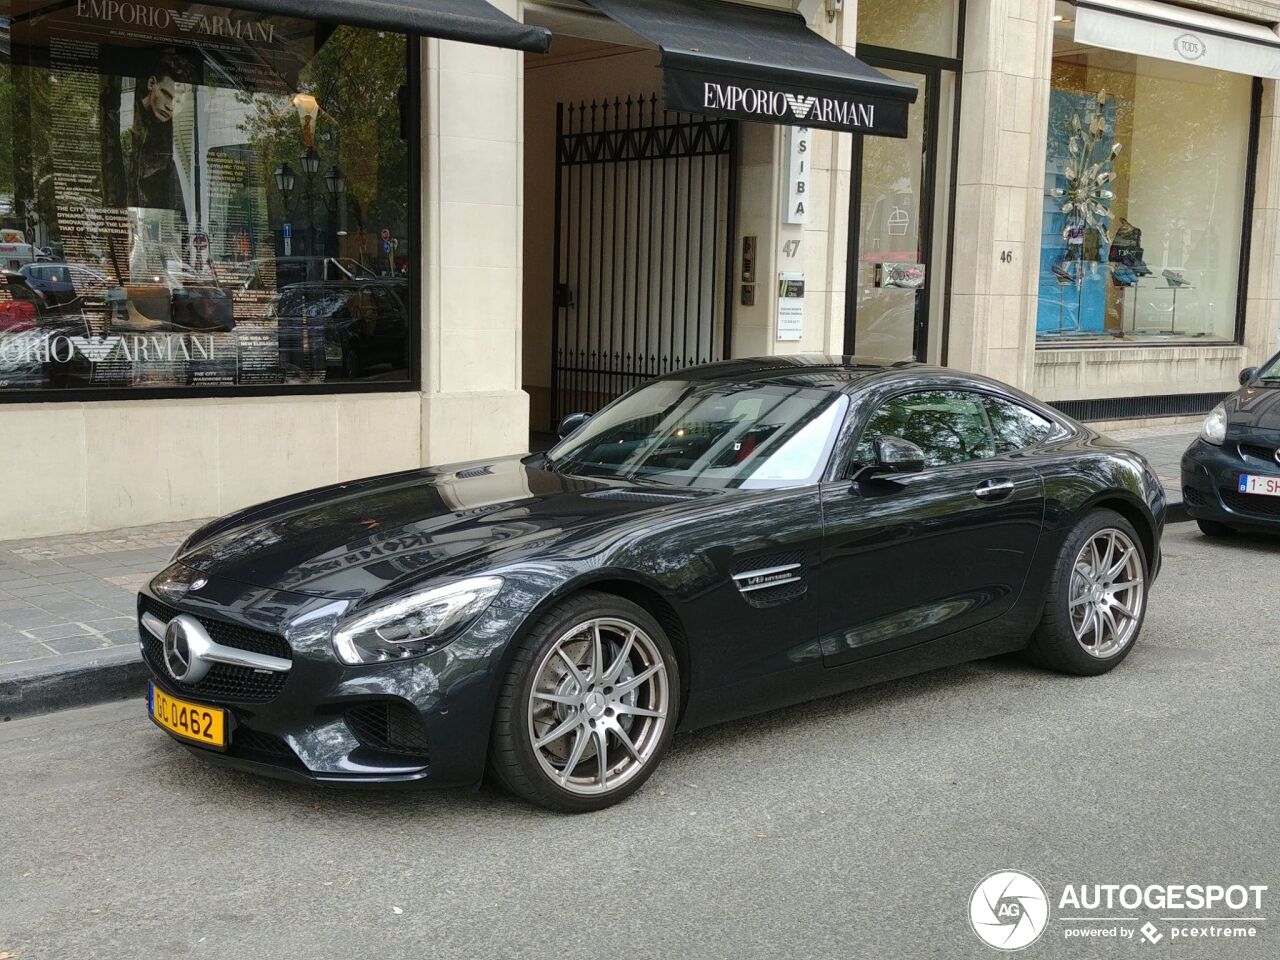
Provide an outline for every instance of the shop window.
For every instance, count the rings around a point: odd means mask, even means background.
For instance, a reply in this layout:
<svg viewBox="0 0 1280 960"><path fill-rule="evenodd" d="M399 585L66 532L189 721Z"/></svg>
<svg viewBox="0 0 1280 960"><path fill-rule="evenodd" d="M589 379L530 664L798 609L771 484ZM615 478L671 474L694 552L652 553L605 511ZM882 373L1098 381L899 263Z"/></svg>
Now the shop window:
<svg viewBox="0 0 1280 960"><path fill-rule="evenodd" d="M1251 112L1251 79L1247 76L1074 44L1069 29L1059 29L1052 66L1037 327L1037 341L1042 347L1078 342L1197 342L1235 339Z"/></svg>
<svg viewBox="0 0 1280 960"><path fill-rule="evenodd" d="M411 382L415 302L410 294L413 245L410 211L411 157L405 124L408 44L402 35L197 4L168 2L11 4L0 0L4 39L0 61L0 400L39 391L102 391L102 395L142 396L149 390L288 390L308 385L405 384Z"/></svg>
<svg viewBox="0 0 1280 960"><path fill-rule="evenodd" d="M904 3L900 0L856 0L858 45L866 44L884 48L945 57L956 56L957 0L917 0L911 3Z"/></svg>

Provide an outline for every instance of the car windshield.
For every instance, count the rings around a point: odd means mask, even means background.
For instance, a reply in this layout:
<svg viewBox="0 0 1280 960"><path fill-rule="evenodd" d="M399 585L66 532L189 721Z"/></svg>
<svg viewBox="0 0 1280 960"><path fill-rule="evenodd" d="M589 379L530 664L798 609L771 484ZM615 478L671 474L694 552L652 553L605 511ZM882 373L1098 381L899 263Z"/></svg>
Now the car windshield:
<svg viewBox="0 0 1280 960"><path fill-rule="evenodd" d="M1280 383L1280 355L1278 355L1262 368L1258 375L1258 379L1263 382L1274 383Z"/></svg>
<svg viewBox="0 0 1280 960"><path fill-rule="evenodd" d="M659 380L644 386L612 403L548 453L550 468L571 475L599 476L698 487L775 488L816 482L826 465L848 402L846 396L826 390L773 383L732 383L716 381Z"/></svg>

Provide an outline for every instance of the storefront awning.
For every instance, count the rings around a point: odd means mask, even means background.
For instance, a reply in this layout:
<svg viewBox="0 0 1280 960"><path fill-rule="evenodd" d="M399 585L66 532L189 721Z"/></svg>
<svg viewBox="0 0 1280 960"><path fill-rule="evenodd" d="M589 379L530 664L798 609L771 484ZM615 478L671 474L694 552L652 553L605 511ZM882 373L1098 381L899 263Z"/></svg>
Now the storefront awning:
<svg viewBox="0 0 1280 960"><path fill-rule="evenodd" d="M1148 0L1071 0L1076 8L1075 42L1138 55L1197 65L1264 78L1280 79L1280 38L1274 30L1264 25Z"/></svg>
<svg viewBox="0 0 1280 960"><path fill-rule="evenodd" d="M227 6L260 13L275 14L324 22L436 37L443 39L542 53L549 49L550 33L543 28L522 23L503 13L484 0L227 0Z"/></svg>
<svg viewBox="0 0 1280 960"><path fill-rule="evenodd" d="M657 46L661 53L665 101L669 109L788 125L804 125L849 132L902 138L907 135L907 111L918 95L914 86L885 76L812 31L798 14L711 0L585 0L589 5Z"/></svg>

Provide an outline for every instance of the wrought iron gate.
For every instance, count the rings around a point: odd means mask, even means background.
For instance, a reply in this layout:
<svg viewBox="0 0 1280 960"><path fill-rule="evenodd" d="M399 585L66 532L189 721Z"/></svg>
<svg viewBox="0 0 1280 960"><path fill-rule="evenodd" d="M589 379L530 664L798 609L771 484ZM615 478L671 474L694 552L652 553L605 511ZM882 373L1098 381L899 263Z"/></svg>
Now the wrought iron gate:
<svg viewBox="0 0 1280 960"><path fill-rule="evenodd" d="M736 198L737 127L734 121L667 112L655 96L557 106L557 128L551 426L569 412L593 412L647 378L728 356L732 283L730 267Z"/></svg>

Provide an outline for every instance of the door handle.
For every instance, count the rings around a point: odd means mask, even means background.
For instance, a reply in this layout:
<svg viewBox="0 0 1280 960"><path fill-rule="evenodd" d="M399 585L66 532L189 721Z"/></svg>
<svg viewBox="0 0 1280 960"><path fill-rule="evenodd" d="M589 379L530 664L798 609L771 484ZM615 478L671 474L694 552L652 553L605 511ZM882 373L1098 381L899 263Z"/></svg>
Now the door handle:
<svg viewBox="0 0 1280 960"><path fill-rule="evenodd" d="M1007 479L993 479L980 484L973 492L978 499L989 502L995 502L1004 500L1011 496L1015 489L1015 483Z"/></svg>

